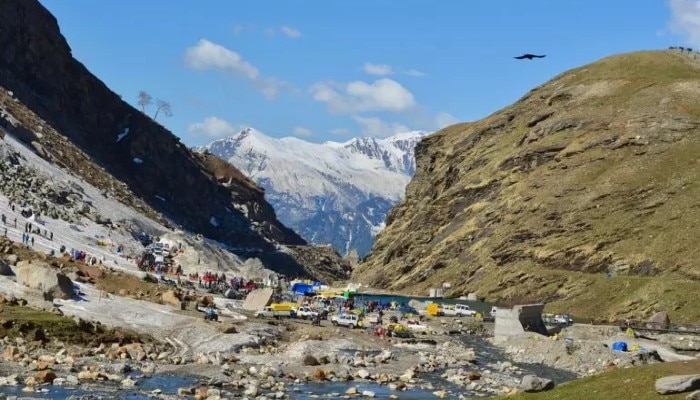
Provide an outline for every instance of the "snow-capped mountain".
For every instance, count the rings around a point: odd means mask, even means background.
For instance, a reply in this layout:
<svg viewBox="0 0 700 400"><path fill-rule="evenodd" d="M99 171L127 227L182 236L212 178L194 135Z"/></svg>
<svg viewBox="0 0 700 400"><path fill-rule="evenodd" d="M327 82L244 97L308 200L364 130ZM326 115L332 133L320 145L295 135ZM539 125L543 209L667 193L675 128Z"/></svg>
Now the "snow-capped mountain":
<svg viewBox="0 0 700 400"><path fill-rule="evenodd" d="M384 139L364 137L342 142L313 143L290 137L278 139L267 136L252 128L246 128L236 135L212 142L205 148L210 152L230 162L265 189L265 197L272 205L281 221L294 229L306 239L314 243L331 245L344 256L354 250L362 257L370 250L375 236L383 227L386 214L394 203L401 199L407 185L415 171L414 147L425 136L425 132L407 132Z"/></svg>

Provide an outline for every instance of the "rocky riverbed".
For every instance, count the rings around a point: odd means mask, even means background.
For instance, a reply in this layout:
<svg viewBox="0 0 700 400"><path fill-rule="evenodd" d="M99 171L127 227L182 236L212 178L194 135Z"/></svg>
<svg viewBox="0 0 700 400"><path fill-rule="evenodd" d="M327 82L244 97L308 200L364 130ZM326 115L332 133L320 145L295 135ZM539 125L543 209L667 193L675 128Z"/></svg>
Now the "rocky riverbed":
<svg viewBox="0 0 700 400"><path fill-rule="evenodd" d="M24 397L53 398L167 398L178 396L200 399L238 398L259 399L304 399L320 397L477 398L517 392L546 390L554 385L614 368L694 356L678 353L673 349L696 349L695 340L683 338L630 338L615 327L575 325L552 337L528 334L496 342L492 337L492 326L471 318L427 318L425 331L405 339L376 336L369 330L338 328L323 320L319 328L304 320L282 321L247 319L244 310L232 311L233 317L222 314L219 322L206 322L193 310L182 310L174 304L159 304L151 298L132 298L113 293L108 295L87 282L76 284L79 296L65 298L49 291L48 284L35 287L22 281L20 263L12 259L0 280L0 392ZM611 349L611 342L625 340L634 351L617 353ZM4 247L29 258L26 248ZM54 299L47 302L47 293Z"/></svg>
<svg viewBox="0 0 700 400"><path fill-rule="evenodd" d="M321 397L434 398L461 398L484 397L520 391L528 384L543 388L617 366L634 365L659 360L645 352L616 353L601 344L609 338L589 334L586 340L571 337L555 339L538 336L525 336L494 344L487 334L446 334L455 331L436 320L431 322L432 332L413 339L396 339L380 338L360 331L328 326L314 327L302 320L276 325L287 332L267 344L244 347L235 352L183 355L176 354L176 349L136 343L121 345L117 343L90 348L69 350L20 338L7 338L0 341L2 360L0 383L2 393L43 398L64 398L68 395L78 398L170 398L182 396L199 399L237 398L262 399L307 399ZM572 340L579 345L574 354L567 354L567 344Z"/></svg>

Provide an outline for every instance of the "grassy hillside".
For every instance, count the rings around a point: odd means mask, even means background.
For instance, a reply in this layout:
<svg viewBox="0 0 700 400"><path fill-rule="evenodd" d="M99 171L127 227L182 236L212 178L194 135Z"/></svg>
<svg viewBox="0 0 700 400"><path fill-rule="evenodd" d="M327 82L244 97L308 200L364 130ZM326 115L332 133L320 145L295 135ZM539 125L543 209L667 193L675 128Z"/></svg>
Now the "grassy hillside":
<svg viewBox="0 0 700 400"><path fill-rule="evenodd" d="M573 381L557 387L551 391L540 393L520 393L516 395L504 397L501 399L518 400L589 400L593 399L622 400L633 399L637 400L684 399L689 393L670 395L659 395L654 389L655 381L659 378L667 376L692 374L700 372L700 360L686 362L663 363L625 369L615 369L607 373Z"/></svg>
<svg viewBox="0 0 700 400"><path fill-rule="evenodd" d="M478 122L453 125L425 139L417 149L418 172L408 187L405 201L392 210L372 252L355 271L355 276L369 285L408 291L423 291L449 281L455 294L474 292L498 303L547 302L549 310L572 312L582 317L609 320L628 317L644 317L658 310L669 310L672 319L700 321L700 309L694 300L700 291L700 249L695 238L700 237L700 111L700 63L676 52L660 51L618 55L567 72L530 91L520 101Z"/></svg>

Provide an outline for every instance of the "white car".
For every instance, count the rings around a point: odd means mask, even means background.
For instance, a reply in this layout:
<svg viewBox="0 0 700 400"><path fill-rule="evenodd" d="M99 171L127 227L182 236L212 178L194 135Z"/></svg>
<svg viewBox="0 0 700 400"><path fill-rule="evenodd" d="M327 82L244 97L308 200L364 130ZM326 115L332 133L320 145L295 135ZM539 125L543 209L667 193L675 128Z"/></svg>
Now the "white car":
<svg viewBox="0 0 700 400"><path fill-rule="evenodd" d="M476 315L477 313L476 311L471 309L468 305L462 304L457 304L455 307L457 316L468 316L472 317Z"/></svg>
<svg viewBox="0 0 700 400"><path fill-rule="evenodd" d="M553 322L558 325L562 325L567 326L572 324L574 320L567 315L555 315L553 319Z"/></svg>
<svg viewBox="0 0 700 400"><path fill-rule="evenodd" d="M349 328L353 329L359 326L359 316L355 314L338 314L340 315L335 315L331 317L331 321L333 325L340 326L345 326Z"/></svg>
<svg viewBox="0 0 700 400"><path fill-rule="evenodd" d="M455 306L453 305L442 305L441 309L440 310L444 316L457 316L457 310Z"/></svg>
<svg viewBox="0 0 700 400"><path fill-rule="evenodd" d="M306 319L312 319L318 316L320 314L317 312L312 310L310 307L306 306L302 306L297 310L296 314L297 318Z"/></svg>

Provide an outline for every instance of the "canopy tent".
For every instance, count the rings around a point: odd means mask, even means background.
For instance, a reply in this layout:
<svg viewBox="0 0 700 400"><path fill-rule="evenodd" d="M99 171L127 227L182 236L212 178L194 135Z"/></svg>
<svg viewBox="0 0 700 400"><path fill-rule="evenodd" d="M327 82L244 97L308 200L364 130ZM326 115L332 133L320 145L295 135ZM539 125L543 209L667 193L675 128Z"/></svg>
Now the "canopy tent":
<svg viewBox="0 0 700 400"><path fill-rule="evenodd" d="M300 294L315 293L314 286L315 285L300 282L296 282L291 285L291 289L290 290L295 293Z"/></svg>

